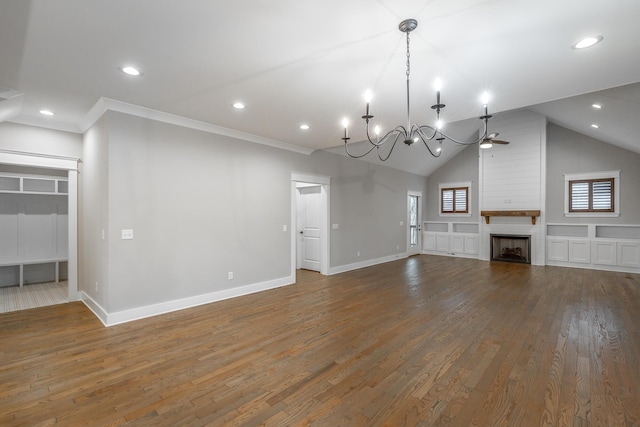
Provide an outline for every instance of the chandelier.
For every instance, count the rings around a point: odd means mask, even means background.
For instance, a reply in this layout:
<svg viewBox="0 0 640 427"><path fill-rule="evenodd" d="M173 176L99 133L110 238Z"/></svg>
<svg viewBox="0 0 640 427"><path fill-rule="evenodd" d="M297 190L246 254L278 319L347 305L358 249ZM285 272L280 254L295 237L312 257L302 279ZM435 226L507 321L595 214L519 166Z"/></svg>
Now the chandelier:
<svg viewBox="0 0 640 427"><path fill-rule="evenodd" d="M381 161L386 161L390 156L397 142L402 139L406 145L411 145L415 142L422 141L430 154L434 157L439 157L442 152L442 142L446 139L460 145L472 145L492 137L487 135L487 129L488 121L492 116L488 114L488 95L485 91L482 97L483 115L478 118L483 121L483 132L477 139L469 141L458 140L442 132L442 122L440 118L441 111L445 108L445 104L441 103L441 83L439 78L436 82L436 103L430 107L436 114L435 126L411 123L410 112L410 32L417 28L418 22L414 19L405 19L399 25L399 30L406 34L406 119L406 126L400 125L391 130L384 135L380 137L380 128L375 126L373 140L370 128L370 121L375 117L370 114L371 91L365 92L366 111L362 118L366 123L366 137L371 146L362 154L354 154L349 151L348 143L350 139L348 131L348 118L343 118L344 134L343 139L346 153L353 158L360 158L365 156L375 149ZM385 156L379 149L389 142L391 147ZM433 140L437 141L430 146L428 142Z"/></svg>

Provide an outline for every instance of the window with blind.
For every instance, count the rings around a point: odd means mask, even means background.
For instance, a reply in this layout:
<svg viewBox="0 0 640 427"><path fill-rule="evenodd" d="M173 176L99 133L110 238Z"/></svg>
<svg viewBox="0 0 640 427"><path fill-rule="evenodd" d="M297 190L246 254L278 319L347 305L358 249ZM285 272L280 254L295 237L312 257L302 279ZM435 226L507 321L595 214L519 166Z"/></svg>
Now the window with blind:
<svg viewBox="0 0 640 427"><path fill-rule="evenodd" d="M468 192L469 194L468 187L459 187L455 188L441 188L441 213L447 213L451 214L456 213L469 213Z"/></svg>
<svg viewBox="0 0 640 427"><path fill-rule="evenodd" d="M619 185L620 171L607 171L605 172L599 172L575 174L565 174L565 216L588 216L592 215L609 216L619 216Z"/></svg>
<svg viewBox="0 0 640 427"><path fill-rule="evenodd" d="M570 201L569 212L614 212L614 194L613 194L614 180L612 177L607 179L579 180L569 182Z"/></svg>

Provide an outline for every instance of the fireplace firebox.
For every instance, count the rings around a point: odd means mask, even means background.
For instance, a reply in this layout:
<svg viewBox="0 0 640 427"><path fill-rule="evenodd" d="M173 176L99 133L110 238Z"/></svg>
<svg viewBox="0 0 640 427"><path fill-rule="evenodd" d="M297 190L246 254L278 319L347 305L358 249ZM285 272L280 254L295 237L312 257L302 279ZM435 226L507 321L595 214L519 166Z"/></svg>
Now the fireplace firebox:
<svg viewBox="0 0 640 427"><path fill-rule="evenodd" d="M499 261L531 264L531 236L527 235L499 235L491 234L491 261Z"/></svg>

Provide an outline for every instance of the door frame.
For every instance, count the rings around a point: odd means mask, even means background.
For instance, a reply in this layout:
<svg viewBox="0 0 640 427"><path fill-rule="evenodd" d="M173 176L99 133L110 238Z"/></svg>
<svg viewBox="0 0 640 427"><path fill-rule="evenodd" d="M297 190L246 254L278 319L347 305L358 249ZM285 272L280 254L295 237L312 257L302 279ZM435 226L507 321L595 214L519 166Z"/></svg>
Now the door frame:
<svg viewBox="0 0 640 427"><path fill-rule="evenodd" d="M419 254L422 252L422 238L421 233L423 208L422 210L423 196L422 191L409 190L407 194L407 252L408 256ZM415 196L419 198L418 201L418 219L417 217L418 225L418 243L415 249L412 249L410 245L411 230L410 225L410 216L409 201L411 196Z"/></svg>
<svg viewBox="0 0 640 427"><path fill-rule="evenodd" d="M49 169L62 170L66 170L68 174L68 277L68 300L69 302L78 300L78 176L79 172L78 167L79 159L75 158L5 150L0 149L0 163L4 164Z"/></svg>
<svg viewBox="0 0 640 427"><path fill-rule="evenodd" d="M321 202L320 259L320 273L328 276L330 255L330 235L329 230L330 210L330 176L312 175L300 173L291 173L291 231L290 235L291 241L291 276L295 279L296 275L297 255L297 210L298 208L296 183L305 183L319 185L321 189Z"/></svg>

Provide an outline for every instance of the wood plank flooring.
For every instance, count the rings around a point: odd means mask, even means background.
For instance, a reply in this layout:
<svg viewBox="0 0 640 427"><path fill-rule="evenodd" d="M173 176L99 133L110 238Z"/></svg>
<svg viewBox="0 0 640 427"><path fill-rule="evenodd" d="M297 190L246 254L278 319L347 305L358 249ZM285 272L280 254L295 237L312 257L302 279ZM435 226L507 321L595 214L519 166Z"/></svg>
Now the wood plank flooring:
<svg viewBox="0 0 640 427"><path fill-rule="evenodd" d="M301 270L295 285L107 328L80 302L0 314L0 426L84 425L223 426L577 426L640 426L640 275L553 267L541 267L423 255L329 277Z"/></svg>

